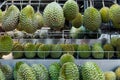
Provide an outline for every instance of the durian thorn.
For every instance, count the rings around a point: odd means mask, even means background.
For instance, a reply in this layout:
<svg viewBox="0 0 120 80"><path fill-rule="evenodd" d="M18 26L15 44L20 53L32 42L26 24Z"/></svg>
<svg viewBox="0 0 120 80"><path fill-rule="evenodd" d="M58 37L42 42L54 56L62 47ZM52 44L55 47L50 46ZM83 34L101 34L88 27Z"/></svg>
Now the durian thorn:
<svg viewBox="0 0 120 80"><path fill-rule="evenodd" d="M104 8L105 6L104 0L102 0L102 4Z"/></svg>

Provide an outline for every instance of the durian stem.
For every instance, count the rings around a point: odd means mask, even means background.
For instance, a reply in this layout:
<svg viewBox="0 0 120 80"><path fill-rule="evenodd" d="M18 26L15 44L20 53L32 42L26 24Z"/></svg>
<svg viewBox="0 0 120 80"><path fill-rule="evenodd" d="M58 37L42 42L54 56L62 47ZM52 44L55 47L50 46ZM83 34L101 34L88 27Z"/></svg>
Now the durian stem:
<svg viewBox="0 0 120 80"><path fill-rule="evenodd" d="M88 0L90 1L90 7L94 6L92 4L92 0Z"/></svg>
<svg viewBox="0 0 120 80"><path fill-rule="evenodd" d="M31 5L31 0L29 0L29 5Z"/></svg>
<svg viewBox="0 0 120 80"><path fill-rule="evenodd" d="M20 1L20 7L22 11L22 8L23 0Z"/></svg>
<svg viewBox="0 0 120 80"><path fill-rule="evenodd" d="M14 0L12 0L12 6L14 4Z"/></svg>
<svg viewBox="0 0 120 80"><path fill-rule="evenodd" d="M105 6L104 0L102 0L102 4L104 8Z"/></svg>
<svg viewBox="0 0 120 80"><path fill-rule="evenodd" d="M114 0L114 3L117 4L117 0Z"/></svg>
<svg viewBox="0 0 120 80"><path fill-rule="evenodd" d="M37 10L38 12L40 10L40 6L41 0L39 0L39 2Z"/></svg>

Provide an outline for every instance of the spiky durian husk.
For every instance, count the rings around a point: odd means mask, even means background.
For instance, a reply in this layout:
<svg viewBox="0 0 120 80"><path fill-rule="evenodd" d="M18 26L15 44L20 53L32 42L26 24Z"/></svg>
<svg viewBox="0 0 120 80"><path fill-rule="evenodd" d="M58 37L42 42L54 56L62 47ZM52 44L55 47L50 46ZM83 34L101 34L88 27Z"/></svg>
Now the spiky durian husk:
<svg viewBox="0 0 120 80"><path fill-rule="evenodd" d="M7 35L3 35L1 36L0 37L0 53L4 55L5 55L9 54L12 50L13 46L13 41L11 37Z"/></svg>
<svg viewBox="0 0 120 80"><path fill-rule="evenodd" d="M100 9L101 19L102 17L102 22L107 23L110 21L109 12L109 8L107 7L103 7Z"/></svg>
<svg viewBox="0 0 120 80"><path fill-rule="evenodd" d="M78 13L76 17L74 17L76 18L72 20L72 26L76 27L74 28L79 28L81 26L83 22L83 18L81 13Z"/></svg>
<svg viewBox="0 0 120 80"><path fill-rule="evenodd" d="M48 57L51 49L51 45L47 44L41 44L43 45L39 46L38 50L37 55L39 58L44 58Z"/></svg>
<svg viewBox="0 0 120 80"><path fill-rule="evenodd" d="M120 12L120 5L116 4L115 4L111 6L109 11L110 15L110 18L115 28L120 28L120 20L119 22L120 14L119 16Z"/></svg>
<svg viewBox="0 0 120 80"><path fill-rule="evenodd" d="M65 20L64 17L63 10L59 4L55 2L52 2L48 4L45 8L43 14L44 21L45 25L51 27L51 28L56 30L61 29L64 25Z"/></svg>
<svg viewBox="0 0 120 80"><path fill-rule="evenodd" d="M36 80L49 80L48 71L46 67L44 65L40 64L33 64L32 67L34 72L36 76Z"/></svg>
<svg viewBox="0 0 120 80"><path fill-rule="evenodd" d="M92 47L92 54L93 58L100 59L104 58L104 51L101 45L101 43L95 43Z"/></svg>
<svg viewBox="0 0 120 80"><path fill-rule="evenodd" d="M85 11L84 13L83 20L83 24L85 28L91 31L97 31L101 25L101 21L102 22L100 13L96 8L92 7L88 7Z"/></svg>
<svg viewBox="0 0 120 80"><path fill-rule="evenodd" d="M26 43L24 46L24 50L25 52L24 53L26 58L34 58L36 55L36 51L35 53L36 49L36 48L34 44L30 43Z"/></svg>
<svg viewBox="0 0 120 80"><path fill-rule="evenodd" d="M74 48L72 44L61 44L62 49L64 52L63 51L64 55L66 53L70 53L68 54L74 55Z"/></svg>
<svg viewBox="0 0 120 80"><path fill-rule="evenodd" d="M109 72L104 72L105 78L105 80L116 80L116 74L112 71L107 71Z"/></svg>
<svg viewBox="0 0 120 80"><path fill-rule="evenodd" d="M70 21L74 19L77 15L79 12L79 7L77 3L78 2L76 2L73 0L67 0L64 5L63 7L63 11L64 13L65 19Z"/></svg>
<svg viewBox="0 0 120 80"><path fill-rule="evenodd" d="M116 76L116 80L120 80L120 67L117 67L115 71Z"/></svg>
<svg viewBox="0 0 120 80"><path fill-rule="evenodd" d="M50 78L52 80L58 80L60 69L61 67L59 63L53 62L55 63L53 63L49 66L49 70Z"/></svg>
<svg viewBox="0 0 120 80"><path fill-rule="evenodd" d="M25 63L23 63L19 65L18 64L18 68L16 74L17 74L16 77L17 75L17 80L37 80L36 77L36 76L33 70L30 66Z"/></svg>
<svg viewBox="0 0 120 80"><path fill-rule="evenodd" d="M91 54L91 49L89 45L85 43L79 45L77 51L78 51L77 55L78 53L79 57L84 58L89 58ZM79 51L80 51L80 52L79 53ZM83 52L82 53L82 51L83 51Z"/></svg>
<svg viewBox="0 0 120 80"><path fill-rule="evenodd" d="M34 18L33 20L34 16L34 10L32 6L28 5L26 7L21 10L20 16L20 20L21 30L22 28L25 32L30 33L34 33L37 29L37 27L35 23L34 22Z"/></svg>
<svg viewBox="0 0 120 80"><path fill-rule="evenodd" d="M15 29L16 28L18 24L20 11L19 10L15 5L11 5L7 10L5 13L5 14L2 21L2 29L6 31L10 31Z"/></svg>
<svg viewBox="0 0 120 80"><path fill-rule="evenodd" d="M40 12L36 12L33 19L37 27L37 29L42 29L40 28L44 26L44 22L42 14Z"/></svg>
<svg viewBox="0 0 120 80"><path fill-rule="evenodd" d="M93 62L87 62L82 65L82 70L81 68L82 72L82 76L83 80L105 80L105 78L104 74L97 64Z"/></svg>
<svg viewBox="0 0 120 80"><path fill-rule="evenodd" d="M13 50L12 48L13 53L12 51L13 58L16 58L14 59L18 58L22 58L23 56L23 50L24 52L23 44L22 46L19 42L15 42L13 45ZM15 52L16 51L18 52ZM19 53L19 51L20 51L20 52Z"/></svg>
<svg viewBox="0 0 120 80"><path fill-rule="evenodd" d="M112 45L108 43L103 46L103 50L107 52L104 52L105 56L105 58L112 58L114 55L114 49Z"/></svg>
<svg viewBox="0 0 120 80"><path fill-rule="evenodd" d="M60 64L62 65L67 62L75 62L74 57L70 54L66 53L68 54L63 54L60 58Z"/></svg>
<svg viewBox="0 0 120 80"><path fill-rule="evenodd" d="M60 79L65 80L79 80L79 72L78 68L76 64L71 62L66 62L68 63L63 64L61 69L60 72L59 79L57 80L62 80Z"/></svg>
<svg viewBox="0 0 120 80"><path fill-rule="evenodd" d="M53 45L52 48L52 52L50 54L52 58L59 58L62 54L62 46L61 48L60 44L56 44L58 45ZM58 51L58 52L57 53L57 51Z"/></svg>
<svg viewBox="0 0 120 80"><path fill-rule="evenodd" d="M11 66L7 65L0 65L0 69L1 69L4 75L6 80L13 80L13 71Z"/></svg>

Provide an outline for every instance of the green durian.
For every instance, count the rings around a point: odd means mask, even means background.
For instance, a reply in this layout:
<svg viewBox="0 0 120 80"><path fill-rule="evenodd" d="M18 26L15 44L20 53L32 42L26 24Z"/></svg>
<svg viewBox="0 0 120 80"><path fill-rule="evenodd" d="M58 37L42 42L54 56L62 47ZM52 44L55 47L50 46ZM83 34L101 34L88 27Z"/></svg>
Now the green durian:
<svg viewBox="0 0 120 80"><path fill-rule="evenodd" d="M20 22L21 30L22 28L25 32L30 33L34 33L37 29L37 27L35 23L34 22L34 18L33 20L34 16L34 13L35 15L33 7L30 5L28 5L22 9L20 13Z"/></svg>
<svg viewBox="0 0 120 80"><path fill-rule="evenodd" d="M24 52L25 50L24 54L26 58L34 58L36 55L36 49L35 44L31 43L26 43L24 46Z"/></svg>
<svg viewBox="0 0 120 80"><path fill-rule="evenodd" d="M86 9L85 10L83 18L83 24L85 28L91 31L97 31L101 25L101 21L102 22L100 13L97 9L92 6L92 4L89 5L91 6ZM91 0L90 1L90 3L92 3Z"/></svg>
<svg viewBox="0 0 120 80"><path fill-rule="evenodd" d="M44 22L42 14L38 11L35 13L33 20L34 18L34 22L37 26L37 29L42 29L40 28L44 26Z"/></svg>
<svg viewBox="0 0 120 80"><path fill-rule="evenodd" d="M6 35L1 35L0 38L0 54L3 55L7 55L12 51L13 45L13 41L11 37L5 34Z"/></svg>
<svg viewBox="0 0 120 80"><path fill-rule="evenodd" d="M44 65L40 64L33 64L32 67L34 72L36 76L36 80L49 80L48 71L46 67Z"/></svg>
<svg viewBox="0 0 120 80"><path fill-rule="evenodd" d="M55 62L53 63L49 66L49 68L50 80L58 80L60 69L61 67L59 63Z"/></svg>
<svg viewBox="0 0 120 80"><path fill-rule="evenodd" d="M93 58L100 59L104 58L104 51L101 45L101 43L95 43L92 47L92 54Z"/></svg>
<svg viewBox="0 0 120 80"><path fill-rule="evenodd" d="M89 58L91 55L91 49L89 45L85 43L78 45L78 46L77 52L78 50L77 54L80 56L78 57L85 58ZM79 51L80 51L80 52L79 53ZM83 51L83 52L82 53L82 51Z"/></svg>
<svg viewBox="0 0 120 80"><path fill-rule="evenodd" d="M12 55L14 59L21 58L22 58L24 53L23 54L24 49L23 45L20 44L22 43L16 42L13 44L13 47L12 52L13 50ZM17 52L16 53L16 51L17 51ZM19 53L19 51L20 51L20 52Z"/></svg>
<svg viewBox="0 0 120 80"><path fill-rule="evenodd" d="M13 80L13 71L11 66L7 65L2 65L1 63L0 68L2 71L5 77L5 80Z"/></svg>
<svg viewBox="0 0 120 80"><path fill-rule="evenodd" d="M68 53L67 54L63 54L60 58L60 64L62 65L67 62L73 62L74 63L75 61L74 57Z"/></svg>
<svg viewBox="0 0 120 80"><path fill-rule="evenodd" d="M72 62L66 62L68 63L64 63L61 68L60 71L59 75L59 79L57 80L79 80L79 72L78 68L76 64Z"/></svg>
<svg viewBox="0 0 120 80"><path fill-rule="evenodd" d="M103 46L103 50L105 51L104 53L105 55L104 54L105 58L112 58L114 55L114 49L112 45L108 43Z"/></svg>
<svg viewBox="0 0 120 80"><path fill-rule="evenodd" d="M81 68L82 72L81 70L82 73L82 76L83 80L105 80L105 77L103 72L96 63L92 62L87 62L82 65L82 70Z"/></svg>
<svg viewBox="0 0 120 80"><path fill-rule="evenodd" d="M116 80L120 80L120 67L117 67L115 71L116 76Z"/></svg>
<svg viewBox="0 0 120 80"><path fill-rule="evenodd" d="M71 21L74 19L75 19L79 12L79 7L77 3L78 2L76 2L73 0L67 0L63 6L63 10L64 14L66 20Z"/></svg>
<svg viewBox="0 0 120 80"><path fill-rule="evenodd" d="M47 44L41 44L43 45L39 46L38 50L37 55L39 58L44 58L48 57L50 53L51 45Z"/></svg>
<svg viewBox="0 0 120 80"><path fill-rule="evenodd" d="M48 4L45 8L43 14L44 22L46 26L50 27L55 30L61 29L64 25L65 20L62 7L57 3L56 2L52 2Z"/></svg>
<svg viewBox="0 0 120 80"><path fill-rule="evenodd" d="M6 80L5 77L5 76L1 69L0 70L0 80Z"/></svg>
<svg viewBox="0 0 120 80"><path fill-rule="evenodd" d="M78 13L76 17L72 20L72 26L75 26L73 27L78 28L82 25L83 21L82 14L80 13Z"/></svg>
<svg viewBox="0 0 120 80"><path fill-rule="evenodd" d="M55 44L57 45L53 45L52 48L52 52L50 54L51 57L54 58L59 58L62 54L62 46L61 48L60 44ZM57 53L57 51L58 51L58 52Z"/></svg>
<svg viewBox="0 0 120 80"><path fill-rule="evenodd" d="M117 46L117 41L118 37L116 36L115 36L111 38L110 41L111 45L116 48Z"/></svg>
<svg viewBox="0 0 120 80"><path fill-rule="evenodd" d="M5 13L5 14L2 21L2 28L3 30L8 31L14 30L17 26L19 21L19 16L20 12L18 8L14 5L11 5L7 10Z"/></svg>
<svg viewBox="0 0 120 80"><path fill-rule="evenodd" d="M109 72L104 72L105 78L105 80L116 80L116 74L112 71L107 71Z"/></svg>

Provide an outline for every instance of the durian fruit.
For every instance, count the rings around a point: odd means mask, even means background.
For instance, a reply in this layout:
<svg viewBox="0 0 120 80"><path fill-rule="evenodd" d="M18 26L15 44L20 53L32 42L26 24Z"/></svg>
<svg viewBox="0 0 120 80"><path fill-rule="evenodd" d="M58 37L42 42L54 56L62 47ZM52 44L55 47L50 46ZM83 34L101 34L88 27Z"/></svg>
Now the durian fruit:
<svg viewBox="0 0 120 80"><path fill-rule="evenodd" d="M105 6L104 1L102 1L103 5L103 6L100 10L100 12L103 24L104 23L108 23L110 21L109 12L109 8Z"/></svg>
<svg viewBox="0 0 120 80"><path fill-rule="evenodd" d="M33 19L35 24L37 25L37 29L42 29L40 28L44 26L44 22L42 14L41 14L38 10L35 14Z"/></svg>
<svg viewBox="0 0 120 80"><path fill-rule="evenodd" d="M95 43L94 45L93 43L92 50L92 54L93 58L100 59L104 58L104 51L101 45L101 43Z"/></svg>
<svg viewBox="0 0 120 80"><path fill-rule="evenodd" d="M13 47L12 52L13 50L12 55L14 59L22 58L24 53L23 54L24 49L22 44L18 42L14 42L13 45ZM19 53L19 51L20 51L20 52Z"/></svg>
<svg viewBox="0 0 120 80"><path fill-rule="evenodd" d="M60 44L55 44L57 45L53 45L51 50L52 52L50 54L51 58L59 58L62 54L62 46L61 48ZM57 53L57 51L58 51L58 52Z"/></svg>
<svg viewBox="0 0 120 80"><path fill-rule="evenodd" d="M75 39L79 39L80 37L80 39L84 38L86 30L84 26L80 26L79 28L75 28L74 25L70 30L70 37L74 38Z"/></svg>
<svg viewBox="0 0 120 80"><path fill-rule="evenodd" d="M3 13L1 9L0 10L0 25L2 23L3 15Z"/></svg>
<svg viewBox="0 0 120 80"><path fill-rule="evenodd" d="M13 41L11 37L5 34L6 35L1 35L0 38L0 54L3 55L7 55L12 51L13 45Z"/></svg>
<svg viewBox="0 0 120 80"><path fill-rule="evenodd" d="M67 54L63 54L60 58L60 64L62 65L67 62L73 62L74 64L75 61L73 56L68 53Z"/></svg>
<svg viewBox="0 0 120 80"><path fill-rule="evenodd" d="M107 71L109 72L104 72L105 78L105 80L116 80L116 74L112 71Z"/></svg>
<svg viewBox="0 0 120 80"><path fill-rule="evenodd" d="M74 55L74 46L73 48L72 44L61 44L62 49L64 54L67 53L72 54L70 55Z"/></svg>
<svg viewBox="0 0 120 80"><path fill-rule="evenodd" d="M20 22L21 30L22 28L25 32L30 33L34 33L37 29L37 27L35 23L34 22L34 18L33 20L34 16L34 10L32 6L30 5L28 5L22 9L20 13Z"/></svg>
<svg viewBox="0 0 120 80"><path fill-rule="evenodd" d="M110 12L109 10L110 16L110 18L112 22L114 27L116 28L120 28L120 20L119 22L120 14L119 16L120 12L120 5L117 4L117 0L115 0L115 4L113 4L110 8Z"/></svg>
<svg viewBox="0 0 120 80"><path fill-rule="evenodd" d="M116 80L120 80L120 67L116 67L118 68L115 70L116 77Z"/></svg>
<svg viewBox="0 0 120 80"><path fill-rule="evenodd" d="M15 29L16 28L18 24L20 11L19 10L15 5L11 5L7 10L5 13L5 14L2 21L2 29L6 31L10 31Z"/></svg>
<svg viewBox="0 0 120 80"><path fill-rule="evenodd" d="M64 24L65 21L62 7L57 3L56 2L52 2L48 4L45 8L43 14L44 21L45 25L52 28L53 29L57 30L62 28Z"/></svg>
<svg viewBox="0 0 120 80"><path fill-rule="evenodd" d="M97 31L101 25L101 21L102 23L101 18L101 17L100 13L97 9L92 6L92 4L91 0L90 1L90 7L87 8L84 13L83 20L83 24L85 28L91 31Z"/></svg>
<svg viewBox="0 0 120 80"><path fill-rule="evenodd" d="M77 3L78 2L76 2L73 0L67 0L63 6L63 10L64 14L66 20L71 21L74 19L75 19L79 12L79 7Z"/></svg>
<svg viewBox="0 0 120 80"><path fill-rule="evenodd" d="M43 43L36 43L35 45L36 49L36 52L38 50L39 46L43 45L41 44Z"/></svg>
<svg viewBox="0 0 120 80"><path fill-rule="evenodd" d="M91 54L91 49L89 45L85 43L79 45L78 46L77 52L78 50L77 54L80 56L78 57L85 58L89 58ZM79 51L80 51L80 52L79 53Z"/></svg>
<svg viewBox="0 0 120 80"><path fill-rule="evenodd" d="M79 72L78 68L76 64L72 62L66 62L68 63L64 63L61 68L60 71L59 75L59 79L57 80L79 80ZM87 79L86 78L86 80L87 80Z"/></svg>
<svg viewBox="0 0 120 80"><path fill-rule="evenodd" d="M105 58L112 58L114 55L114 50L113 46L109 43L105 44L103 47L104 52L105 50L104 54Z"/></svg>
<svg viewBox="0 0 120 80"><path fill-rule="evenodd" d="M50 53L51 45L49 44L44 44L40 45L38 49L37 56L40 58L44 58L48 57Z"/></svg>
<svg viewBox="0 0 120 80"><path fill-rule="evenodd" d="M23 63L25 62L19 61L17 62L16 62L15 66L13 68L13 74L14 80L18 80L18 76L19 78L20 76L19 77L17 72L21 64L25 64Z"/></svg>
<svg viewBox="0 0 120 80"><path fill-rule="evenodd" d="M32 68L36 76L36 80L49 80L48 71L46 67L44 65L40 64L34 64L33 63Z"/></svg>
<svg viewBox="0 0 120 80"><path fill-rule="evenodd" d="M26 58L34 58L36 55L36 49L35 44L31 43L26 43L24 46L24 52L25 50L24 54Z"/></svg>
<svg viewBox="0 0 120 80"><path fill-rule="evenodd" d="M83 21L82 14L80 13L78 13L76 17L72 20L72 26L75 26L73 27L78 28L82 25Z"/></svg>
<svg viewBox="0 0 120 80"><path fill-rule="evenodd" d="M55 62L53 63L49 66L49 68L50 80L58 80L60 69L61 67L59 63Z"/></svg>
<svg viewBox="0 0 120 80"><path fill-rule="evenodd" d="M6 80L5 77L5 76L0 68L0 80Z"/></svg>
<svg viewBox="0 0 120 80"><path fill-rule="evenodd" d="M5 77L5 80L13 80L13 70L11 66L7 65L0 64L0 68L2 71ZM1 80L1 79L0 78L0 80Z"/></svg>
<svg viewBox="0 0 120 80"><path fill-rule="evenodd" d="M16 77L17 79L15 80L37 80L36 77L36 76L32 68L33 67L31 67L25 63L23 63L19 62L21 63L17 62L16 66L15 64L16 70Z"/></svg>
<svg viewBox="0 0 120 80"><path fill-rule="evenodd" d="M82 65L81 73L82 71L82 76L83 80L105 80L105 77L103 72L96 63L92 62L87 62Z"/></svg>
<svg viewBox="0 0 120 80"><path fill-rule="evenodd" d="M119 58L120 58L120 45L119 41L120 43L120 39L119 37L116 41L116 57Z"/></svg>
<svg viewBox="0 0 120 80"><path fill-rule="evenodd" d="M111 45L116 48L117 46L117 41L118 37L116 36L115 36L111 38L110 41Z"/></svg>

